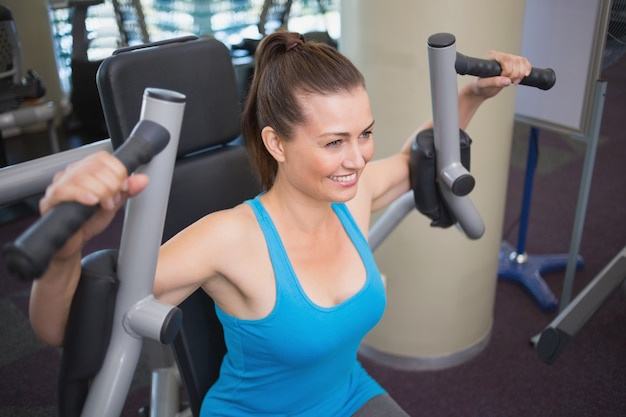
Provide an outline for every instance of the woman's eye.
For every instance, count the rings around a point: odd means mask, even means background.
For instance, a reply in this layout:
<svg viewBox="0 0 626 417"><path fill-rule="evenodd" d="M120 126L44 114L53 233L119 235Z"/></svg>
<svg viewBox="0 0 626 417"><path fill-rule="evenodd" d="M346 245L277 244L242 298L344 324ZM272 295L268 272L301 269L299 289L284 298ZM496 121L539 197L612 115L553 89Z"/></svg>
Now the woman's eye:
<svg viewBox="0 0 626 417"><path fill-rule="evenodd" d="M336 140L329 142L325 145L328 147L336 147L340 145L341 141L342 140Z"/></svg>
<svg viewBox="0 0 626 417"><path fill-rule="evenodd" d="M373 132L371 131L366 131L361 134L361 138L370 138L373 134Z"/></svg>

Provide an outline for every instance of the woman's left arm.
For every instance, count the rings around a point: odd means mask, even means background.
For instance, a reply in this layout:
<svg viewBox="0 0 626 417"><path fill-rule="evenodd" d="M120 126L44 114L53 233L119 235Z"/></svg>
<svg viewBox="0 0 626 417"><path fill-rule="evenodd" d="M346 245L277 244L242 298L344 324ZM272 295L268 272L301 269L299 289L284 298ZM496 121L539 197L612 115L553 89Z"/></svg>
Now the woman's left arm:
<svg viewBox="0 0 626 417"><path fill-rule="evenodd" d="M408 137L399 153L384 159L372 162L366 166L362 179L371 199L371 212L377 211L385 207L410 189L409 168L409 156L411 146L416 136L420 131L432 128L433 124L431 120L424 123ZM478 109L486 100L495 96L504 88L511 85L517 85L526 76L530 73L532 67L529 61L523 57L490 50L487 58L497 61L503 69L500 76L485 78L478 78L461 88L458 95L459 127L465 130Z"/></svg>

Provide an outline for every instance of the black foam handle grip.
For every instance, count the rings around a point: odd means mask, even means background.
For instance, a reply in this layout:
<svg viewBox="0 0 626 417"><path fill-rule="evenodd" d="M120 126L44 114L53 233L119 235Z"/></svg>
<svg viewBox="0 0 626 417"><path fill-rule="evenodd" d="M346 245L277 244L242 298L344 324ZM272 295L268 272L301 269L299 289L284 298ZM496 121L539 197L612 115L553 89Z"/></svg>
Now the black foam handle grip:
<svg viewBox="0 0 626 417"><path fill-rule="evenodd" d="M52 257L80 228L98 209L98 205L89 206L74 202L65 202L57 205L39 219L12 243L5 245L2 253L6 267L11 275L23 280L32 280L40 277L46 270ZM157 123L147 120L140 120L134 128L129 137L114 153L126 168L129 174L140 166L149 162L152 158L166 147L170 139L169 131Z"/></svg>
<svg viewBox="0 0 626 417"><path fill-rule="evenodd" d="M472 75L484 78L488 77L499 76L502 70L498 62L491 60L469 57L457 52L455 67L457 74L462 75ZM556 81L556 75L554 70L550 68L532 68L530 74L522 79L520 84L538 88L542 90L548 90L552 88Z"/></svg>

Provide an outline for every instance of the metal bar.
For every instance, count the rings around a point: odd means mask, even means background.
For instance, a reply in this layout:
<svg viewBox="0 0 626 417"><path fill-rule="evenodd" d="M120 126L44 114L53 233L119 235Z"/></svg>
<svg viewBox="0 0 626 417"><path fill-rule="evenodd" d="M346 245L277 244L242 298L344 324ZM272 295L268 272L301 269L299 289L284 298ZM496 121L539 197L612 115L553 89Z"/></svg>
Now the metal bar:
<svg viewBox="0 0 626 417"><path fill-rule="evenodd" d="M117 270L120 282L113 321L114 325L108 350L101 369L94 379L82 412L83 417L100 417L120 415L133 378L143 342L143 338L130 333L124 324L129 312L137 302L151 296L158 253L162 237L162 233L183 116L185 102L180 100L182 95L164 90L146 89L140 119L153 121L165 127L170 133L170 140L166 148L148 164L138 170L150 177L150 184L142 193L127 202Z"/></svg>
<svg viewBox="0 0 626 417"><path fill-rule="evenodd" d="M591 186L593 171L598 143L607 86L607 81L599 80L597 85L596 92L594 99L594 109L591 122L590 136L586 138L587 145L580 185L576 212L564 282L560 303L561 312L570 303L574 277L577 265L585 219L588 200Z"/></svg>
<svg viewBox="0 0 626 417"><path fill-rule="evenodd" d="M626 247L624 247L602 271L568 304L538 336L536 344L536 351L543 360L551 364L561 355L572 342L574 338L582 328L608 298L622 285L626 282Z"/></svg>
<svg viewBox="0 0 626 417"><path fill-rule="evenodd" d="M413 191L409 191L404 194L392 202L389 207L385 212L375 223L370 229L368 239L371 250L375 251L377 248L397 226L415 207Z"/></svg>
<svg viewBox="0 0 626 417"><path fill-rule="evenodd" d="M537 157L539 128L531 127L530 132L525 179L523 194L522 208L518 235L518 239L516 251L517 255L521 255L525 254L526 241L529 218L534 177L537 163Z"/></svg>
<svg viewBox="0 0 626 417"><path fill-rule="evenodd" d="M101 151L112 152L112 147L110 139L103 140L61 152L21 163L0 168L0 206L11 204L43 193L52 180L55 174L66 167L69 163L77 161L91 154Z"/></svg>

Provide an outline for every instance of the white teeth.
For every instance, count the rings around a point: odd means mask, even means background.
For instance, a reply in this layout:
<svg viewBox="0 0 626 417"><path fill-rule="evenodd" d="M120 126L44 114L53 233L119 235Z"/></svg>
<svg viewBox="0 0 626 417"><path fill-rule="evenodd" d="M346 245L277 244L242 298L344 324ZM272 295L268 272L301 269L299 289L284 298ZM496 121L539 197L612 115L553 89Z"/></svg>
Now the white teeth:
<svg viewBox="0 0 626 417"><path fill-rule="evenodd" d="M356 177L356 173L351 174L346 176L329 176L329 178L335 181L342 182L348 182L353 181Z"/></svg>

